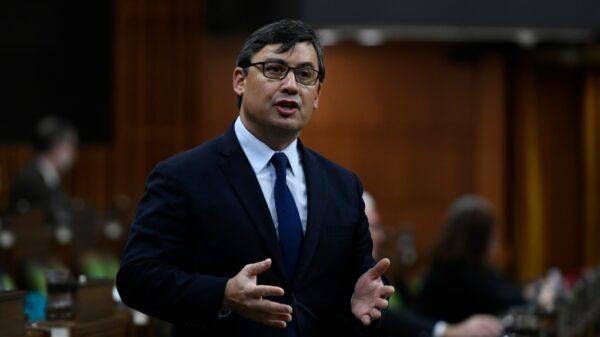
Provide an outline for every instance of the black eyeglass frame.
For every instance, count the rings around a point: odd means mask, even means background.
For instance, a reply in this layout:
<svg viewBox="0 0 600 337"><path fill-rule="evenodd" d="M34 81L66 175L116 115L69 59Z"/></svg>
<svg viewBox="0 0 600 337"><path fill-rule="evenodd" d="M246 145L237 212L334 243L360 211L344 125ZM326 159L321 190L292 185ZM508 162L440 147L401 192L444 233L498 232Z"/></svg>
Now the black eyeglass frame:
<svg viewBox="0 0 600 337"><path fill-rule="evenodd" d="M294 78L297 83L304 85L310 86L314 86L320 80L321 72L315 69L308 67L304 66L300 67L292 67L284 63L276 62L257 62L249 64L246 69L252 66L257 66L255 67L261 66L261 72L266 78L273 79L281 80L286 78L291 69L294 73ZM283 67L287 68L283 76L279 77L271 77L266 75L265 70L265 64L276 64ZM298 77L296 73L297 70L306 70L317 73L317 75L312 83L303 83L298 81Z"/></svg>

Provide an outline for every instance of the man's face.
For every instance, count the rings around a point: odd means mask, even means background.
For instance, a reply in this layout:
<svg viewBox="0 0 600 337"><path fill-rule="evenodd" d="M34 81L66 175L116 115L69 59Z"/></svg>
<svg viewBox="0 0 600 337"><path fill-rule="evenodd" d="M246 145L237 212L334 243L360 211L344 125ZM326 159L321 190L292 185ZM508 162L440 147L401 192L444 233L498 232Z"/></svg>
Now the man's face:
<svg viewBox="0 0 600 337"><path fill-rule="evenodd" d="M297 137L300 131L309 121L313 110L317 108L320 89L320 82L313 85L304 85L296 82L294 73L291 69L284 79L271 79L264 76L262 72L262 65L248 67L246 74L242 68L235 68L234 73L233 84L235 93L243 96L240 113L245 126L256 136L264 140L274 137ZM276 53L281 44L266 45L252 57L251 63L262 62L275 62L294 67L308 67L319 71L317 53L310 42L300 42L284 53Z"/></svg>
<svg viewBox="0 0 600 337"><path fill-rule="evenodd" d="M73 165L75 161L77 156L78 138L76 134L70 134L65 137L65 139L54 146L51 150L50 155L58 171L63 174L69 171Z"/></svg>

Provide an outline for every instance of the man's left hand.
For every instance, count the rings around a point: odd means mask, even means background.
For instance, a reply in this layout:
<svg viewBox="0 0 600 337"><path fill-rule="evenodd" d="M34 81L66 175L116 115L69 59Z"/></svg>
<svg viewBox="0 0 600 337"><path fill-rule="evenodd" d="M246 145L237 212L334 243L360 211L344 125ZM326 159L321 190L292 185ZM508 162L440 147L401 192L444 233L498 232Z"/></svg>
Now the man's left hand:
<svg viewBox="0 0 600 337"><path fill-rule="evenodd" d="M353 315L365 325L369 325L372 321L381 318L381 310L387 308L388 304L387 298L393 294L394 290L393 286L386 286L381 279L381 275L390 267L390 259L384 258L373 267L366 272L357 280L351 300L351 308Z"/></svg>

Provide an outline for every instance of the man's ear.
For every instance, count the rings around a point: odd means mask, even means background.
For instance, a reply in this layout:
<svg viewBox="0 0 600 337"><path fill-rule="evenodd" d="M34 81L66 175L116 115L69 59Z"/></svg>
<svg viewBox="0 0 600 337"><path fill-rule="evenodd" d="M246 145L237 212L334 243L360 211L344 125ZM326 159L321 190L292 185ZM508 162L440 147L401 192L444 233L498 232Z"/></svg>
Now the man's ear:
<svg viewBox="0 0 600 337"><path fill-rule="evenodd" d="M323 86L321 82L318 82L317 87L317 93L314 99L313 106L314 109L317 109L319 104L319 99L322 87Z"/></svg>
<svg viewBox="0 0 600 337"><path fill-rule="evenodd" d="M243 68L239 67L236 67L233 72L233 89L237 96L242 96L244 92L245 88L245 83L246 73Z"/></svg>

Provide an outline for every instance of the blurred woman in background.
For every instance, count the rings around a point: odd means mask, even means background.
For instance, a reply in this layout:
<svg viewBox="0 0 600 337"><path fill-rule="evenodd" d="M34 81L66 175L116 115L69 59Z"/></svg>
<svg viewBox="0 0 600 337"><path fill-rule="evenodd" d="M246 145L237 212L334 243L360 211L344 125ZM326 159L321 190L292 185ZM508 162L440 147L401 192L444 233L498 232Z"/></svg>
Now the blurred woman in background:
<svg viewBox="0 0 600 337"><path fill-rule="evenodd" d="M460 197L452 204L439 240L433 252L432 265L424 280L422 290L417 303L417 310L430 317L452 323L458 322L476 313L485 313L496 315L514 305L523 304L525 300L520 287L503 279L493 265L492 258L496 245L494 234L495 219L489 203L483 198L471 195Z"/></svg>

